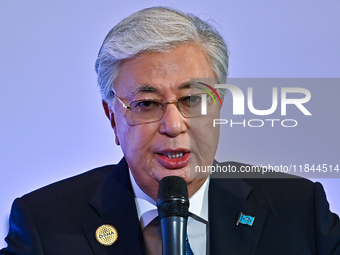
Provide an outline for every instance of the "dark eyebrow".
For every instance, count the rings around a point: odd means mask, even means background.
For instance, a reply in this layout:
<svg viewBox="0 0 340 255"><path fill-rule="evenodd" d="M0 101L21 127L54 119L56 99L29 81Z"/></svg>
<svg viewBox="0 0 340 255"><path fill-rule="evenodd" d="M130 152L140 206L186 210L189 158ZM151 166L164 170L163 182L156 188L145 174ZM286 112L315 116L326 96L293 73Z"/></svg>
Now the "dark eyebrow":
<svg viewBox="0 0 340 255"><path fill-rule="evenodd" d="M184 89L190 89L191 87L191 85L190 80L189 82L185 82L181 84L180 85L178 88L179 90Z"/></svg>
<svg viewBox="0 0 340 255"><path fill-rule="evenodd" d="M194 88L202 87L201 83L200 83L197 81L191 81L191 83L189 83L191 89Z"/></svg>
<svg viewBox="0 0 340 255"><path fill-rule="evenodd" d="M132 96L134 96L141 93L148 93L152 92L154 93L158 93L159 90L153 86L148 84L141 84L131 89ZM180 90L185 89L190 89L191 85L191 83L189 82L183 82L183 83L179 85L178 89Z"/></svg>
<svg viewBox="0 0 340 255"><path fill-rule="evenodd" d="M131 92L133 96L134 96L140 93L148 93L153 92L157 93L158 90L154 87L148 84L141 84L131 89Z"/></svg>

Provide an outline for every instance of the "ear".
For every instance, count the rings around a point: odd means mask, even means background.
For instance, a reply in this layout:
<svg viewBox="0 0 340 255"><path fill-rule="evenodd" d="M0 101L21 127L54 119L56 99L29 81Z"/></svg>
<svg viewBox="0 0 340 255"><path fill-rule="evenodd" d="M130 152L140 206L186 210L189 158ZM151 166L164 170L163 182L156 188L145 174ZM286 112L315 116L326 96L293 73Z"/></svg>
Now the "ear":
<svg viewBox="0 0 340 255"><path fill-rule="evenodd" d="M102 103L105 113L111 124L112 129L114 130L115 136L115 141L117 145L120 145L119 139L117 134L116 125L114 117L114 114L110 107L108 106L107 101L106 103L103 99L102 102Z"/></svg>

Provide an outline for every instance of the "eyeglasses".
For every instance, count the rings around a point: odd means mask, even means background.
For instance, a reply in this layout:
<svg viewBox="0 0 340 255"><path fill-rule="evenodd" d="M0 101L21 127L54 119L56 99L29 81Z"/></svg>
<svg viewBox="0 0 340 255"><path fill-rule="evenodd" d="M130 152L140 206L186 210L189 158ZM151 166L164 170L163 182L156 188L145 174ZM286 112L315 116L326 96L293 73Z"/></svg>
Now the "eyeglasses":
<svg viewBox="0 0 340 255"><path fill-rule="evenodd" d="M213 101L211 97L207 97L205 93L185 96L180 98L176 101L170 101L166 102L160 99L148 99L132 101L129 106L124 103L115 93L112 94L115 96L125 109L128 109L130 113L129 117L135 125L159 121L163 116L166 109L166 104L176 104L178 110L184 117L189 118L199 117L210 113L213 106ZM204 108L205 114L202 114L202 108ZM201 99L204 97L204 100Z"/></svg>

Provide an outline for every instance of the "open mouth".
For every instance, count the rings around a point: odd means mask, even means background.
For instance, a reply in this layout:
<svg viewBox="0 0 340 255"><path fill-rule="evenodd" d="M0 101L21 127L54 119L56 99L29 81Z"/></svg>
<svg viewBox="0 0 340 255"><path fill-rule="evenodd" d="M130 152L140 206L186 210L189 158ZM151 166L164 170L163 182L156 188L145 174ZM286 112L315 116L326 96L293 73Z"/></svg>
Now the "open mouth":
<svg viewBox="0 0 340 255"><path fill-rule="evenodd" d="M181 149L173 151L166 150L160 152L155 155L157 155L156 157L159 163L164 167L170 169L178 168L182 168L188 165L190 161L190 151L183 149L184 150Z"/></svg>
<svg viewBox="0 0 340 255"><path fill-rule="evenodd" d="M182 152L167 152L163 153L163 155L170 159L179 158L184 157L182 156L186 153L184 151Z"/></svg>

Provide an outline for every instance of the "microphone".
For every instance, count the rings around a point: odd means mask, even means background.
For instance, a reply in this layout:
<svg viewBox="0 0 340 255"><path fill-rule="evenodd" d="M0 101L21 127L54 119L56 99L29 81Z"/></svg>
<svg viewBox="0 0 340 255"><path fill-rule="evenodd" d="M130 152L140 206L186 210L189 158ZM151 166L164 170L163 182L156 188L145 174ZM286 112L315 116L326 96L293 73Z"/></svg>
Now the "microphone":
<svg viewBox="0 0 340 255"><path fill-rule="evenodd" d="M160 181L159 186L157 204L162 233L163 255L186 255L186 233L188 213L189 203L187 186L183 178L176 176L167 176Z"/></svg>

